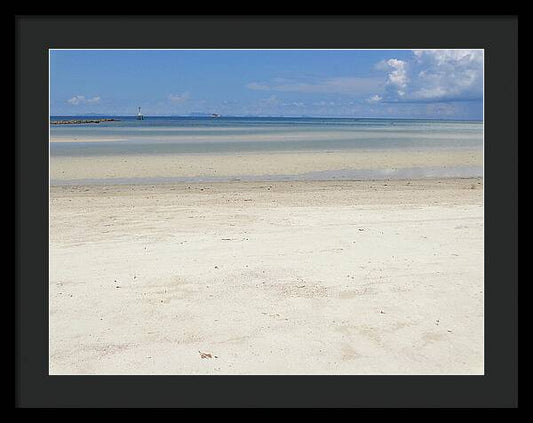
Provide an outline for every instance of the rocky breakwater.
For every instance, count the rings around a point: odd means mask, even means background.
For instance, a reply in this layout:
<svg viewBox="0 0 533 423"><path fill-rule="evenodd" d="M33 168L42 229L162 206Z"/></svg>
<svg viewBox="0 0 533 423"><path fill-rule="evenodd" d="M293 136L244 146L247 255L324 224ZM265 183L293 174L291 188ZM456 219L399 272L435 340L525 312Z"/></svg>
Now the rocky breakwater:
<svg viewBox="0 0 533 423"><path fill-rule="evenodd" d="M67 124L93 124L93 123L97 124L102 122L106 122L119 121L119 119L109 118L104 118L100 119L86 119L76 120L78 119L72 120L62 120L50 121L50 124L56 125Z"/></svg>

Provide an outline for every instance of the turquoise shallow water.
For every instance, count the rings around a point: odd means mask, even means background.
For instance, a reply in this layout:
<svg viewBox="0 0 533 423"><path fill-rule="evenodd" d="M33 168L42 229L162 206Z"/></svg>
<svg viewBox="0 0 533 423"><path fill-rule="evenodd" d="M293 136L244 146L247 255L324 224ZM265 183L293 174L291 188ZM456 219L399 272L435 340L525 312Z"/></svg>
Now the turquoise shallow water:
<svg viewBox="0 0 533 423"><path fill-rule="evenodd" d="M312 151L318 152L370 150L374 149L411 151L474 150L483 151L483 122L380 119L284 118L222 118L148 117L140 122L133 117L118 117L119 121L96 124L68 125L51 125L50 157L92 157L129 155L204 154L233 154ZM311 172L300 175L248 175L237 178L221 177L208 177L121 179L114 178L113 183L211 182L230 180L346 180L419 178L438 177L479 177L483 175L483 167L420 167L403 169L342 169L323 172ZM50 181L54 185L89 183L105 183L109 180ZM82 142L83 138L119 139L119 141ZM68 120L72 117L53 116L51 120ZM76 138L75 143L63 141ZM62 138L63 142L53 142ZM88 116L79 119L96 117Z"/></svg>
<svg viewBox="0 0 533 423"><path fill-rule="evenodd" d="M51 139L97 138L122 140L109 142L51 142L49 154L66 156L142 154L217 154L251 152L324 150L365 149L471 149L482 148L483 138L483 126L481 122L434 121L420 120L303 118L202 118L146 117L142 122L130 117L119 117L120 121L81 125L51 125ZM59 120L63 117L54 116L50 120Z"/></svg>

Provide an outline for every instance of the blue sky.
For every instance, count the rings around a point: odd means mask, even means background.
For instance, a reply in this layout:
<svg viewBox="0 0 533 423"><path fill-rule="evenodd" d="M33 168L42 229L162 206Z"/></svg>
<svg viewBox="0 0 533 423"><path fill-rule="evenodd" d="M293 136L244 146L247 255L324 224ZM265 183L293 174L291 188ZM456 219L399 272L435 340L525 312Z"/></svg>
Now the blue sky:
<svg viewBox="0 0 533 423"><path fill-rule="evenodd" d="M134 115L140 105L145 115L187 115L191 113L219 113L223 115L426 118L453 119L483 119L483 50L50 50L50 115L81 115L91 113L106 115Z"/></svg>

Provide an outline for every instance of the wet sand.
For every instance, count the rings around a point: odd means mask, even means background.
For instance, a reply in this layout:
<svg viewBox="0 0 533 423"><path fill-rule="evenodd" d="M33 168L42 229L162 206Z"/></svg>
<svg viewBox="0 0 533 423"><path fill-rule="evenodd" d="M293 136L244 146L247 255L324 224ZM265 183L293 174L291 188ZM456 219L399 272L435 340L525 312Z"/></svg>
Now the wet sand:
<svg viewBox="0 0 533 423"><path fill-rule="evenodd" d="M481 149L473 150L415 150L409 151L389 149L385 150L375 149L320 152L283 152L224 154L158 154L140 155L130 154L99 156L52 156L50 160L50 178L53 184L67 182L72 183L106 179L110 183L126 179L173 178L217 178L229 180L233 178L267 175L271 177L283 175L299 175L311 172L328 172L342 170L371 170L375 169L388 170L437 167L442 169L462 167L482 169L483 153Z"/></svg>

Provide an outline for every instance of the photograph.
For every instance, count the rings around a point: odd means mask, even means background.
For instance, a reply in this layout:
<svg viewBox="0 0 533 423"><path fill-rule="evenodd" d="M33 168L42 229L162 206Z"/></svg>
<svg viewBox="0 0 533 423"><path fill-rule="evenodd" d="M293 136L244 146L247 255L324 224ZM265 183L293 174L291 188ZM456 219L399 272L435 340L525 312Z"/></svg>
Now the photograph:
<svg viewBox="0 0 533 423"><path fill-rule="evenodd" d="M484 49L416 49L403 49L49 49L49 375L484 375Z"/></svg>

